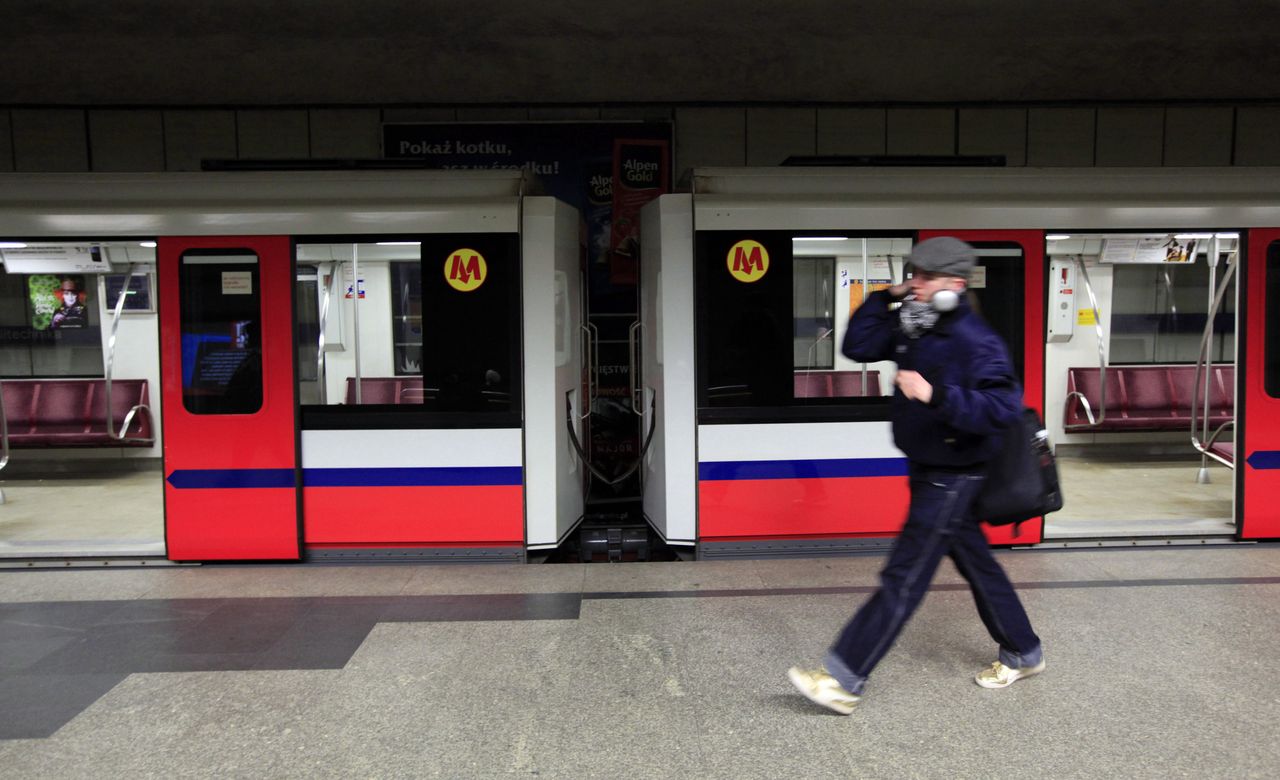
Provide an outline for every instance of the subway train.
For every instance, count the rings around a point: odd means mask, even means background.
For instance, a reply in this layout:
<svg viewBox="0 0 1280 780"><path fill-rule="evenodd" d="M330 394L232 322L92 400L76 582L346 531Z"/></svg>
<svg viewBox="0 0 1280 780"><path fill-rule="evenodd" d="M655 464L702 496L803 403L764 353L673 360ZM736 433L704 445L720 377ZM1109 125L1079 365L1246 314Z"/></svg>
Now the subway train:
<svg viewBox="0 0 1280 780"><path fill-rule="evenodd" d="M164 556L170 560L536 560L564 545L582 520L588 473L573 444L589 435L599 343L584 319L583 248L578 213L509 172L314 172L58 175L0 174L0 440L0 558ZM643 446L640 465L643 511L656 540L686 559L845 554L889 545L906 514L905 460L893 444L887 413L895 366L849 362L838 349L849 316L870 292L903 280L912 243L937 235L958 235L981 257L968 294L1008 343L1029 405L1042 413L1057 452L1067 506L1044 520L989 531L994 543L1016 545L1235 543L1280 538L1280 332L1268 318L1280 277L1280 178L1266 169L913 169L795 168L695 170L690 192L659 197L642 212L640 313L632 330L632 405Z"/></svg>
<svg viewBox="0 0 1280 780"><path fill-rule="evenodd" d="M937 235L954 235L974 245L980 260L967 294L1008 344L1029 405L1042 415L1056 451L1065 502L1063 510L1037 522L988 530L993 543L1020 545L1200 544L1280 538L1280 329L1275 325L1280 285L1280 176L1266 169L994 169L816 168L800 167L695 170L690 193L667 195L648 205L642 219L641 369L633 381L654 436L644 461L644 511L658 534L704 558L839 554L886 545L902 524L907 506L906 462L893 443L887 415L895 365L850 362L839 350L849 316L870 292L901 282L912 243Z"/></svg>
<svg viewBox="0 0 1280 780"><path fill-rule="evenodd" d="M172 561L340 559L524 560L529 550L554 549L582 516L583 472L567 441L585 433L580 224L577 211L549 197L533 195L520 172L359 171L0 177L0 252L3 258L0 364L4 427L0 553L10 557L87 554L118 558L163 555Z"/></svg>

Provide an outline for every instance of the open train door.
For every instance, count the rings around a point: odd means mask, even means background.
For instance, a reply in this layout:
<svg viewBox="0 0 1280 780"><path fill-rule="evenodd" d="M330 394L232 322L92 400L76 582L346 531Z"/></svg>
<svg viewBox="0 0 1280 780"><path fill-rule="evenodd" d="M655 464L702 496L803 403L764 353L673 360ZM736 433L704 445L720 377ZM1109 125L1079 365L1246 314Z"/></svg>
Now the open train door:
<svg viewBox="0 0 1280 780"><path fill-rule="evenodd" d="M921 230L918 236L919 241L944 235L953 236L972 244L978 252L978 266L969 286L977 297L981 314L1006 341L1024 389L1024 403L1044 417L1045 272L1044 257L1044 232L1037 230ZM1015 539L1013 526L983 526L992 544L1034 544L1043 541L1043 517L1021 524Z"/></svg>
<svg viewBox="0 0 1280 780"><path fill-rule="evenodd" d="M1238 536L1242 539L1280 539L1280 318L1270 312L1280 311L1280 229L1255 229L1248 232L1248 247L1240 272L1243 278L1240 320L1243 324L1239 340L1239 365L1242 376L1237 388L1237 435L1236 458L1244 464L1236 470L1237 488L1242 494L1237 502Z"/></svg>
<svg viewBox="0 0 1280 780"><path fill-rule="evenodd" d="M160 238L158 244L167 552L170 560L299 559L301 550L299 517L297 411L293 340L293 279L291 243L289 237Z"/></svg>

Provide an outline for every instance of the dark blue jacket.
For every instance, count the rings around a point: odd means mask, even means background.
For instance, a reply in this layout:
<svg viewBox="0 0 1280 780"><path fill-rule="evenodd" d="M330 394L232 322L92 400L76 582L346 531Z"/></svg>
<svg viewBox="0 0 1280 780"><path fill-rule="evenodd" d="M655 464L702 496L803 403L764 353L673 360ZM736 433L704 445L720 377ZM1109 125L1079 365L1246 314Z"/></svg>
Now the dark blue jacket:
<svg viewBox="0 0 1280 780"><path fill-rule="evenodd" d="M897 312L888 309L893 300L886 291L876 291L852 315L842 346L843 355L858 362L895 361L900 369L917 370L933 387L930 404L909 400L896 388L890 405L895 445L913 462L924 466L961 470L978 467L990 460L1000 446L1000 433L1015 421L1022 407L1022 393L1003 340L968 305L963 296L957 309L941 315L934 327L913 340L901 333Z"/></svg>

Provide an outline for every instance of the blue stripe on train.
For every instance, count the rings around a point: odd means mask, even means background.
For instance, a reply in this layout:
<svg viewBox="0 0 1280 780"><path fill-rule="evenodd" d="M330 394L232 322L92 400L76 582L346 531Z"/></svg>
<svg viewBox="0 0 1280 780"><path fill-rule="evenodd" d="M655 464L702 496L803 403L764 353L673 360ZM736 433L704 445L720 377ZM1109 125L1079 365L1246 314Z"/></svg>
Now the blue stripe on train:
<svg viewBox="0 0 1280 780"><path fill-rule="evenodd" d="M522 467L439 467L435 468L318 468L303 470L303 485L310 487L396 487L419 486L502 486L522 484ZM176 489L295 488L295 469L182 469L171 472L167 480Z"/></svg>
<svg viewBox="0 0 1280 780"><path fill-rule="evenodd" d="M310 468L304 470L304 485L308 487L398 487L421 486L506 486L522 484L522 467L446 467L424 468Z"/></svg>
<svg viewBox="0 0 1280 780"><path fill-rule="evenodd" d="M1259 470L1280 469L1280 451L1255 451L1246 458L1247 463L1252 469Z"/></svg>
<svg viewBox="0 0 1280 780"><path fill-rule="evenodd" d="M264 488L295 488L295 469L179 469L170 473L167 480L174 488L181 489Z"/></svg>
<svg viewBox="0 0 1280 780"><path fill-rule="evenodd" d="M700 481L827 478L907 476L907 459L900 458L889 458L747 461L699 462L698 475Z"/></svg>

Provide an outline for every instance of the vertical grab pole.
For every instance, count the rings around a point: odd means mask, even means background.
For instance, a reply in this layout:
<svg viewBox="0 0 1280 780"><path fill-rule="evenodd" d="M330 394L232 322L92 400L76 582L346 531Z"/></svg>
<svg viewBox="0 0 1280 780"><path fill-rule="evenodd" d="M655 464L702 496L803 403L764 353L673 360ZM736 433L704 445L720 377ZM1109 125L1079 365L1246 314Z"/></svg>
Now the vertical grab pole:
<svg viewBox="0 0 1280 780"><path fill-rule="evenodd" d="M352 299L353 303L353 327L355 374L355 401L357 406L362 404L362 380L361 367L359 318L360 306L360 281L358 259L358 244L352 243L353 259L352 263L353 275Z"/></svg>
<svg viewBox="0 0 1280 780"><path fill-rule="evenodd" d="M1216 315L1214 301L1216 289L1216 273L1219 256L1219 240L1216 233L1211 240L1208 259L1209 271L1208 301L1206 329L1208 345L1202 356L1205 363L1204 404L1204 418L1201 441L1208 443L1211 411L1210 404L1211 396L1210 392L1213 361L1213 343L1214 319ZM1205 483L1209 482L1207 449L1202 455L1201 473L1196 481ZM1192 388L1194 392L1199 388Z"/></svg>
<svg viewBox="0 0 1280 780"><path fill-rule="evenodd" d="M1100 370L1100 412L1093 424L1099 424L1105 420L1107 410L1106 399L1107 395L1106 366L1105 339L1101 323L1100 313L1095 293L1091 284L1082 256L1076 255L1075 261L1084 282L1094 316L1094 323L1098 346Z"/></svg>
<svg viewBox="0 0 1280 780"><path fill-rule="evenodd" d="M105 398L105 421L107 434L114 440L122 440L127 432L128 427L138 407L134 407L126 417L121 430L118 435L113 427L112 413L113 405L112 401L113 369L115 349L118 329L124 305L132 280L137 273L136 265L131 264L129 273L126 278L118 296L114 309L111 332L108 342L107 352L104 358L105 362L104 372L105 376L104 386Z"/></svg>
<svg viewBox="0 0 1280 780"><path fill-rule="evenodd" d="M864 236L861 240L862 270L862 284L863 290L862 301L865 302L869 294L869 281L868 283L869 270L868 247L867 240ZM867 384L868 372L867 365L864 361L861 365L861 396L865 398L867 395ZM836 349L833 343L833 351Z"/></svg>
<svg viewBox="0 0 1280 780"><path fill-rule="evenodd" d="M340 263L330 265L329 277L327 283L320 285L321 293L320 316L318 342L317 369L317 376L320 387L320 404L327 404L327 383L325 354L327 320L331 302L332 290L340 271ZM323 274L318 270L318 280L323 280Z"/></svg>

